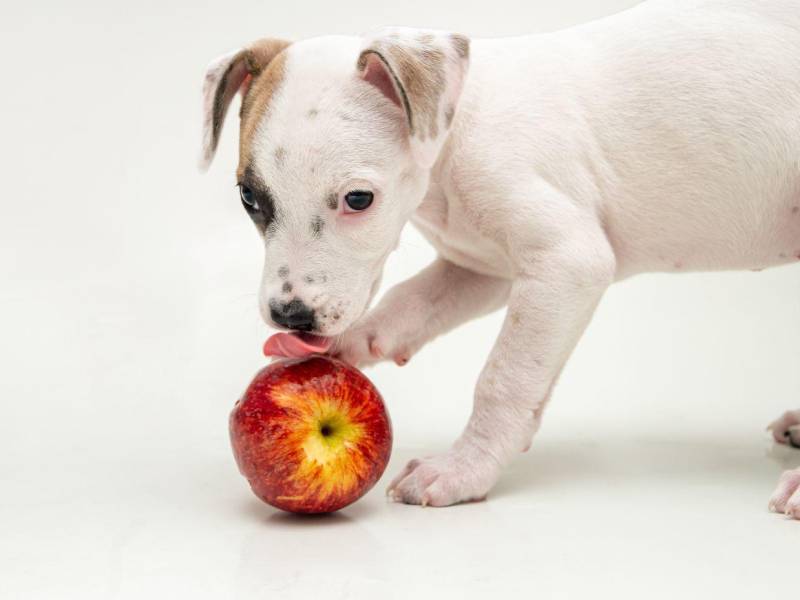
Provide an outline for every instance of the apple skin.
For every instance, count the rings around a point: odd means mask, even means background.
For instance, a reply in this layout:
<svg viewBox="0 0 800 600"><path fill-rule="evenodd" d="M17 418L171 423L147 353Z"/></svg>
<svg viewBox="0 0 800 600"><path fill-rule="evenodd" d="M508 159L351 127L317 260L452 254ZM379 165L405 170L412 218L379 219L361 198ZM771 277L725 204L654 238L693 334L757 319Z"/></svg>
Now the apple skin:
<svg viewBox="0 0 800 600"><path fill-rule="evenodd" d="M265 502L282 510L297 513L328 513L347 506L365 494L379 479L388 463L392 444L391 423L379 392L361 372L346 363L323 356L315 355L307 358L279 360L262 369L255 377L232 411L229 423L232 446L239 470L247 478L254 493Z"/></svg>

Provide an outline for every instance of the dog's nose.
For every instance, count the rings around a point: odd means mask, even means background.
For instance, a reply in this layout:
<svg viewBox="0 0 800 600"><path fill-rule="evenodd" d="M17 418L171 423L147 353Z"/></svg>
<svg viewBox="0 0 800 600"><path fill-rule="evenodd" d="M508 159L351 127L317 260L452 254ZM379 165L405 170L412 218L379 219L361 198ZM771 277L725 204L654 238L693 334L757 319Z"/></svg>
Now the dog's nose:
<svg viewBox="0 0 800 600"><path fill-rule="evenodd" d="M315 319L313 310L307 306L299 299L294 299L287 303L270 302L270 318L277 324L294 330L307 331L311 331L314 329Z"/></svg>

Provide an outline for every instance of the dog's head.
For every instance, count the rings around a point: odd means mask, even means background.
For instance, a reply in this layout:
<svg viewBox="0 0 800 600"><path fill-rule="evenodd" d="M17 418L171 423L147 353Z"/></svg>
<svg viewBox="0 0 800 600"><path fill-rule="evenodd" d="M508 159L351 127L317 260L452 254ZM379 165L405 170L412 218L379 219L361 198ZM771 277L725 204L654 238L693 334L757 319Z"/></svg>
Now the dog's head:
<svg viewBox="0 0 800 600"><path fill-rule="evenodd" d="M293 43L268 38L220 57L209 65L204 84L204 132L201 167L206 168L213 158L227 109L236 93L241 93L239 165L237 171L241 202L264 240L265 262L259 300L264 320L280 327L330 336L341 333L364 313L377 290L385 259L397 244L402 228L426 193L429 174L450 129L467 70L470 41L463 36L435 31L388 29L368 38L324 37Z"/></svg>

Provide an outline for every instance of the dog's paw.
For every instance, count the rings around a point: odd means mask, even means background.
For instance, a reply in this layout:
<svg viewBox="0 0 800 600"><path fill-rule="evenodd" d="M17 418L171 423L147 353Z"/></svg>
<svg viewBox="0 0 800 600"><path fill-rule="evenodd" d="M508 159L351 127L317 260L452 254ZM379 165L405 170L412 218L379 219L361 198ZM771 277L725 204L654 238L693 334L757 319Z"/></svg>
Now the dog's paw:
<svg viewBox="0 0 800 600"><path fill-rule="evenodd" d="M332 355L355 366L362 367L384 361L393 361L400 366L405 365L422 344L419 338L401 318L383 314L375 314L367 317L364 322L355 325L338 338L333 349Z"/></svg>
<svg viewBox="0 0 800 600"><path fill-rule="evenodd" d="M783 444L789 444L800 449L800 410L788 411L779 418L770 424L767 429L771 431L776 442Z"/></svg>
<svg viewBox="0 0 800 600"><path fill-rule="evenodd" d="M769 509L774 512L783 513L792 518L800 520L800 468L786 471L780 477L778 485L769 502Z"/></svg>
<svg viewBox="0 0 800 600"><path fill-rule="evenodd" d="M481 457L454 450L441 455L411 460L390 484L386 494L395 501L416 505L441 507L471 501L483 500L497 479L498 465L487 456Z"/></svg>

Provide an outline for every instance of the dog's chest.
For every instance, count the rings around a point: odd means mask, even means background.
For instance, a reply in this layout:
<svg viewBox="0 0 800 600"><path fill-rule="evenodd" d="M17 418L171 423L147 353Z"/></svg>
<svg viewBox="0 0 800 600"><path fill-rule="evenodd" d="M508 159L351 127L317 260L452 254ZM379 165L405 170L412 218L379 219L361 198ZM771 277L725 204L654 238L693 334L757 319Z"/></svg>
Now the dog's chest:
<svg viewBox="0 0 800 600"><path fill-rule="evenodd" d="M432 184L423 202L417 210L411 220L420 231L436 249L442 257L464 268L487 275L510 278L514 276L513 267L504 249L497 243L481 234L462 207L458 199L449 199L443 190L436 184Z"/></svg>

